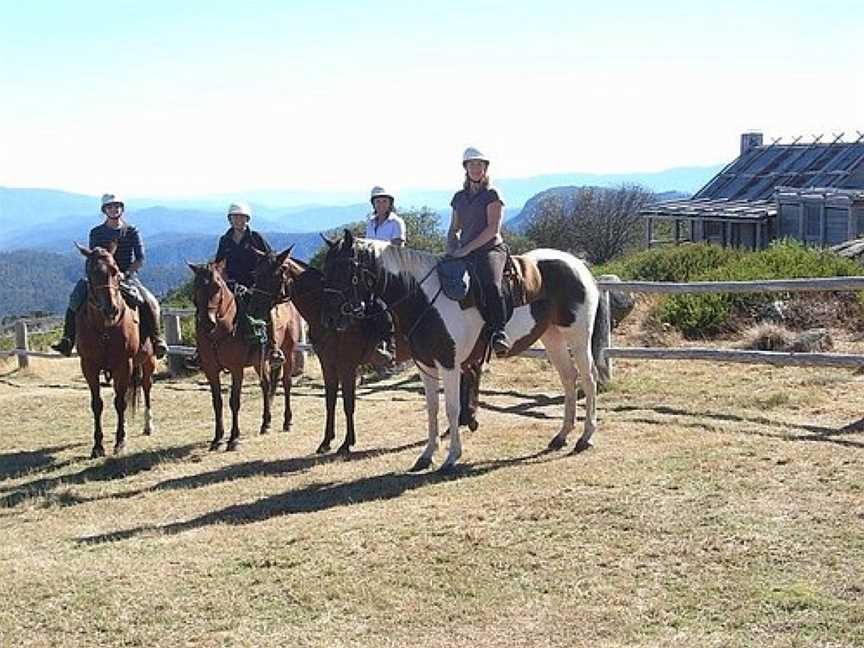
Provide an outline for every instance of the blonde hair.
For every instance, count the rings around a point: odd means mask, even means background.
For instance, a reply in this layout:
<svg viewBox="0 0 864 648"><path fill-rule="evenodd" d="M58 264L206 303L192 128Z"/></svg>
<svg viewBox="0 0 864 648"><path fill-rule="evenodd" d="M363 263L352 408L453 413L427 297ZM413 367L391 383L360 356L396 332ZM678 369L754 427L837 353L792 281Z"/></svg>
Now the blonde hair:
<svg viewBox="0 0 864 648"><path fill-rule="evenodd" d="M480 182L481 189L488 189L491 185L491 178L488 173L484 173L484 176ZM471 180L466 169L465 175L465 179L463 183L463 189L466 191L470 191Z"/></svg>

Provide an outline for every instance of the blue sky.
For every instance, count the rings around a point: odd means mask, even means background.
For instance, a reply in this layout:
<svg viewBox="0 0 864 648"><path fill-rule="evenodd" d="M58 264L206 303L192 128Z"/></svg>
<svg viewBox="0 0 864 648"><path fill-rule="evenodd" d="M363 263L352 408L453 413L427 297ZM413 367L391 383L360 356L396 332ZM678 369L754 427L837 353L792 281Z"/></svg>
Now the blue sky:
<svg viewBox="0 0 864 648"><path fill-rule="evenodd" d="M493 174L510 178L553 172L628 172L724 162L735 156L741 131L757 129L772 137L864 130L864 88L860 68L864 52L859 30L864 14L864 3L844 0L768 2L517 2L351 2L77 2L0 0L0 185L53 187L96 194L109 189L133 195L192 195L252 189L366 190L378 182L392 188L450 186L459 182L461 149L474 144L493 156Z"/></svg>

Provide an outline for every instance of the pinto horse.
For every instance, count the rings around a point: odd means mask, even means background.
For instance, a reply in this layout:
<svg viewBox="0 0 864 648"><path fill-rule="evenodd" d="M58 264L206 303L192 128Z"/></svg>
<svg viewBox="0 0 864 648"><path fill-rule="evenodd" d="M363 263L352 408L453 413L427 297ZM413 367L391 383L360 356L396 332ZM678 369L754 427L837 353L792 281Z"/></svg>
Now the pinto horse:
<svg viewBox="0 0 864 648"><path fill-rule="evenodd" d="M447 471L454 467L463 452L459 429L459 368L473 356L484 327L484 320L476 306L462 310L460 304L441 295L441 284L435 270L442 256L391 245L385 242L356 239L347 229L341 241L330 242L324 263L325 283L328 299L325 305L326 318L338 329L347 326L352 316L361 311L361 303L372 295L382 298L388 305L402 331L406 331L412 356L422 371L428 418L428 443L411 470L423 470L429 467L438 445L438 393L439 377L443 379L450 440L448 454L440 470ZM561 429L549 443L549 449L562 449L575 423L576 383L578 378L585 394L585 425L574 451L586 450L596 427L597 362L604 363L598 332L608 314L591 273L582 261L567 253L549 249L537 249L525 256L537 265L544 287L541 297L529 305L516 308L506 327L507 336L514 341L509 356L518 355L538 339L543 342L549 359L558 372L565 395L564 417Z"/></svg>
<svg viewBox="0 0 864 648"><path fill-rule="evenodd" d="M114 454L121 454L125 447L125 412L128 403L133 414L136 408L138 389L143 389L145 404L145 423L143 433L150 436L155 430L151 409L150 395L156 364L151 342L140 337L138 312L126 304L120 289L121 274L113 256L116 243L107 250L97 246L91 250L76 243L79 250L87 259L88 296L86 304L79 309L76 317L77 347L82 371L91 393L91 408L94 418L94 444L90 458L105 456L101 420L103 405L100 390L100 371L110 372L115 394L114 404L117 415Z"/></svg>
<svg viewBox="0 0 864 648"><path fill-rule="evenodd" d="M361 322L353 320L343 332L325 327L322 322L323 274L316 269L290 256L292 247L280 253L263 253L255 270L255 283L249 310L256 316L268 310L279 296L289 295L309 327L309 337L320 363L325 384L326 414L324 437L316 451L319 455L328 452L335 437L335 408L340 385L346 422L346 436L337 451L339 455L348 456L356 442L354 423L357 369L360 365L368 363L374 349L375 338L368 336ZM461 421L473 430L478 426L473 414L477 403L471 401L462 405ZM407 341L397 336L397 361L410 359ZM465 399L476 390L472 389L474 382L465 386ZM469 378L480 379L472 374Z"/></svg>
<svg viewBox="0 0 864 648"><path fill-rule="evenodd" d="M209 450L217 450L222 446L224 437L223 408L220 374L224 370L231 373L232 381L229 403L232 415L232 424L226 450L236 450L239 445L239 410L245 367L253 366L259 378L263 396L263 412L260 433L265 434L271 430L271 408L279 376L279 367L271 367L260 346L249 344L238 330L237 322L238 306L234 295L222 277L223 264L214 263L189 265L194 274L193 298L196 308L196 342L200 365L210 386L215 422L215 432ZM283 351L285 358L282 377L285 401L283 431L290 431L292 423L290 397L294 355L301 328L300 317L293 305L285 301L275 305L272 314L274 344Z"/></svg>

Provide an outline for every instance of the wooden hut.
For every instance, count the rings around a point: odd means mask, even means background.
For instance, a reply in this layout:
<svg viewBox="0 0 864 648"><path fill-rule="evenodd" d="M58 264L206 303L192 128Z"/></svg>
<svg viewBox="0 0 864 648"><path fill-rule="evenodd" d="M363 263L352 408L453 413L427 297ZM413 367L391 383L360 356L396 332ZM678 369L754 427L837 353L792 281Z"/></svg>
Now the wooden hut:
<svg viewBox="0 0 864 648"><path fill-rule="evenodd" d="M762 133L744 133L741 138L741 154L690 199L659 203L647 207L640 212L645 219L648 247L663 242L706 241L722 245L761 249L777 238L794 238L811 245L828 246L864 235L864 133L852 142L842 142L842 134L827 144L817 138L811 143L801 143L800 138L783 145L779 139L765 146ZM657 240L657 221L668 221L666 240Z"/></svg>

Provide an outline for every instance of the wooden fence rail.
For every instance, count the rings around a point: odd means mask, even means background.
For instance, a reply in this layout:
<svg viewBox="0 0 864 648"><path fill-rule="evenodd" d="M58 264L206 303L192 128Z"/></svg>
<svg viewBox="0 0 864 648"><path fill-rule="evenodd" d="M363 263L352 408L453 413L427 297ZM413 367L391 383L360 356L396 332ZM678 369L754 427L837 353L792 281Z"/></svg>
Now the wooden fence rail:
<svg viewBox="0 0 864 648"><path fill-rule="evenodd" d="M776 366L805 366L859 368L864 367L864 355L847 354L780 352L735 349L679 347L661 348L635 347L616 347L612 345L610 329L603 347L611 378L612 358L667 360L695 360L757 364L768 364ZM620 282L598 281L604 298L608 298L608 292L678 294L731 293L848 291L864 290L864 277L833 277L829 278L814 278L752 281L704 282L679 283L634 281Z"/></svg>
<svg viewBox="0 0 864 648"><path fill-rule="evenodd" d="M779 366L811 366L857 368L864 366L864 355L819 353L797 353L707 348L672 348L616 347L612 345L611 327L601 332L604 351L610 371L613 358L640 359L700 360L716 362L758 363ZM749 281L676 283L634 281L620 282L598 281L602 297L608 305L610 292L678 294L840 291L864 291L864 277L819 278ZM183 358L195 354L195 347L182 345L181 318L194 315L195 309L166 307L163 311L164 328L168 345L169 370L173 374L183 369ZM10 351L0 352L0 355L17 355L20 368L27 368L30 357L59 358L59 353L30 351L27 324L23 320L15 323L16 348ZM545 358L545 350L538 348L525 350L522 356ZM312 348L306 341L305 327L299 350L305 353L311 352ZM611 379L609 375L600 377L604 381Z"/></svg>

